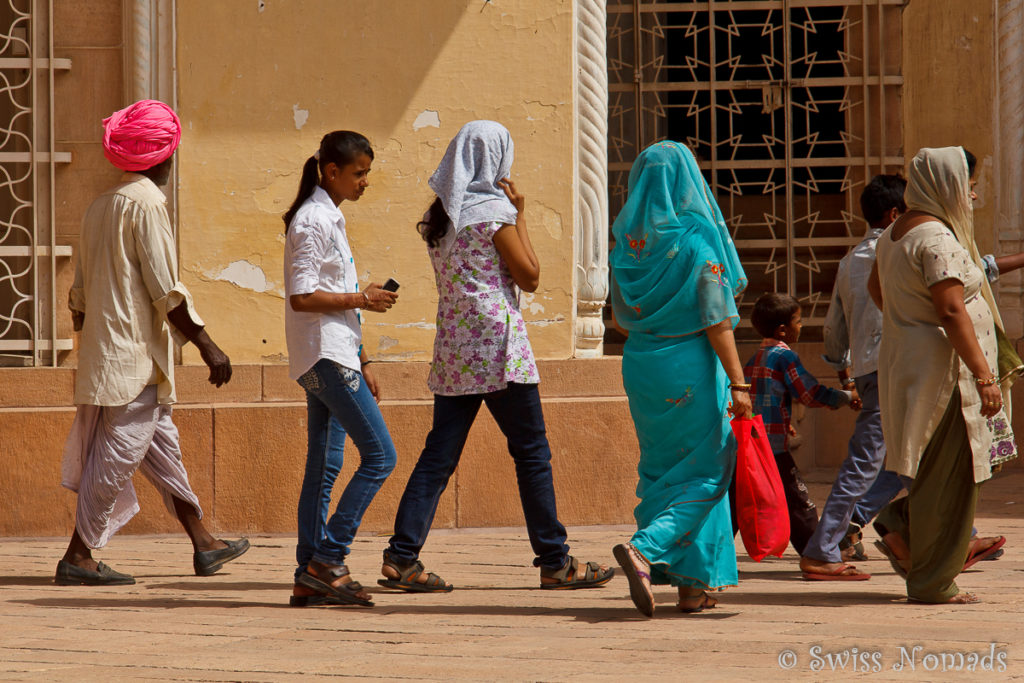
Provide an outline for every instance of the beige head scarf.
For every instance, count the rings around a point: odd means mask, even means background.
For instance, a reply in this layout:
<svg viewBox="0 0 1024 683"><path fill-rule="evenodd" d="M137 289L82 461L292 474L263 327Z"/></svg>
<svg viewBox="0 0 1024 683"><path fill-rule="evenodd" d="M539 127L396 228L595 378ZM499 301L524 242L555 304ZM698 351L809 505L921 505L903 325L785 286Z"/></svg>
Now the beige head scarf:
<svg viewBox="0 0 1024 683"><path fill-rule="evenodd" d="M984 272L981 256L974 238L973 207L970 197L970 178L965 155L962 147L923 148L913 157L908 170L908 183L904 197L908 209L925 212L937 218L952 231L961 245L967 250L975 264ZM1024 368L1012 345L1003 334L1003 324L987 277L982 277L981 292L989 307L995 323L999 355L998 369L1006 414L1011 414L1010 387Z"/></svg>
<svg viewBox="0 0 1024 683"><path fill-rule="evenodd" d="M908 170L908 183L904 197L908 209L920 211L936 217L950 229L978 267L984 271L983 263L974 236L973 208L970 196L970 179L965 155L962 147L923 148L913 157ZM1002 329L1002 320L987 278L983 278L981 292L990 308L994 321Z"/></svg>

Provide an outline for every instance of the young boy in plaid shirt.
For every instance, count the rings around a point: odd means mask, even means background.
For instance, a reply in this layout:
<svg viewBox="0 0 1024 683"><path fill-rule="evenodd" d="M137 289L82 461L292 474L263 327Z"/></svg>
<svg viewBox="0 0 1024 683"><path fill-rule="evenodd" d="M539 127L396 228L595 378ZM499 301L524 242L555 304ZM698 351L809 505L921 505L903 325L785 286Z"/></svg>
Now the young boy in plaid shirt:
<svg viewBox="0 0 1024 683"><path fill-rule="evenodd" d="M802 325L800 305L792 296L771 292L760 297L755 304L751 320L754 327L763 338L761 346L744 367L745 380L751 384L751 396L754 412L761 415L773 452L785 492L791 527L790 541L800 555L818 524L817 511L788 448L790 436L796 433L791 426L791 406L794 398L808 407L827 407L834 409L851 403L851 393L821 385L803 366L797 354L787 345L798 341Z"/></svg>

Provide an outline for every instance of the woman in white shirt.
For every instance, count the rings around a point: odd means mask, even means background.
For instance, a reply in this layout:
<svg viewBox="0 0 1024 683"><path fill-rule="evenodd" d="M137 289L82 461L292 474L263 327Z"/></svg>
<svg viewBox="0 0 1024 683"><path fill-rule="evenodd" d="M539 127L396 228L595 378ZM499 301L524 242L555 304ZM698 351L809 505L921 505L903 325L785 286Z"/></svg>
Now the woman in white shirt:
<svg viewBox="0 0 1024 683"><path fill-rule="evenodd" d="M394 467L397 454L376 402L378 384L366 366L370 362L362 349L359 308L384 313L398 298L374 282L360 291L340 205L344 200L357 201L366 190L373 152L366 137L350 131L335 131L323 137L319 151L305 162L297 198L285 216L286 236L284 267L287 300L285 318L291 377L307 391L308 443L306 468L298 506L297 568L291 605L301 606L326 603L372 605L369 595L350 576L344 561L366 508ZM345 488L334 514L327 520L332 487L342 467L344 436L350 436L360 453L360 465Z"/></svg>

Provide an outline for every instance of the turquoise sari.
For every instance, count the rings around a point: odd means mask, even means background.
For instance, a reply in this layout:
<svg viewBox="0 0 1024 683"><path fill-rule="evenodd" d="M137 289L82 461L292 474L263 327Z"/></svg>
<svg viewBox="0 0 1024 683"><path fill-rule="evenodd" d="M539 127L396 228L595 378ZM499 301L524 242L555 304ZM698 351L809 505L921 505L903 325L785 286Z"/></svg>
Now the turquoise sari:
<svg viewBox="0 0 1024 683"><path fill-rule="evenodd" d="M650 565L652 583L715 589L737 584L737 568L727 493L735 464L735 445L727 412L730 396L727 377L703 330L724 321L739 322L735 299L746 286L746 278L721 214L689 149L678 143L666 141L645 149L637 159L630 174L628 200L612 227L616 243L610 259L612 272L612 304L618 324L629 332L623 356L623 379L640 446L637 494L641 501L634 511L638 529L630 541Z"/></svg>

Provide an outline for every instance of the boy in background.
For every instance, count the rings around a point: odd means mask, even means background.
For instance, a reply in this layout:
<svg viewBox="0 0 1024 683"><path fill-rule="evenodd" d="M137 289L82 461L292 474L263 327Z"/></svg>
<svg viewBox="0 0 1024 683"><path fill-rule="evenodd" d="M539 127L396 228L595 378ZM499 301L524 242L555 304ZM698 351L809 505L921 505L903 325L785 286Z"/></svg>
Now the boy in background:
<svg viewBox="0 0 1024 683"><path fill-rule="evenodd" d="M754 412L762 416L785 492L790 521L790 540L797 552L802 554L818 523L815 505L809 498L807 488L789 451L789 440L791 433L791 406L794 398L808 407L827 407L835 409L851 402L851 393L823 386L803 366L797 354L787 345L798 341L802 324L800 304L787 294L769 293L760 297L755 304L751 319L754 327L763 338L761 346L744 367L745 380L751 384L751 396Z"/></svg>

